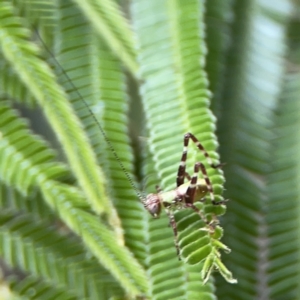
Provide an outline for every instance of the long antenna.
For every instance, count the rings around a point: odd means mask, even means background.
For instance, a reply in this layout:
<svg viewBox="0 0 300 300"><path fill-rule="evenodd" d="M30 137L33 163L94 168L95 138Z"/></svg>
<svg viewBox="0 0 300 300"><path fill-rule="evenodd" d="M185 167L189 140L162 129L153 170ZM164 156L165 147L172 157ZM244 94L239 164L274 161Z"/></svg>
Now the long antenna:
<svg viewBox="0 0 300 300"><path fill-rule="evenodd" d="M68 80L72 87L75 91L80 99L84 104L99 128L101 133L104 138L104 139L107 144L110 151L112 152L120 167L124 173L131 186L143 204L145 204L145 201L146 197L140 193L140 192L134 183L128 172L122 162L110 141L105 132L102 126L83 97L67 73L56 58L55 56L50 50L46 44L41 37L36 27L34 29L37 35L43 46L50 55L57 65L61 70L64 75Z"/></svg>

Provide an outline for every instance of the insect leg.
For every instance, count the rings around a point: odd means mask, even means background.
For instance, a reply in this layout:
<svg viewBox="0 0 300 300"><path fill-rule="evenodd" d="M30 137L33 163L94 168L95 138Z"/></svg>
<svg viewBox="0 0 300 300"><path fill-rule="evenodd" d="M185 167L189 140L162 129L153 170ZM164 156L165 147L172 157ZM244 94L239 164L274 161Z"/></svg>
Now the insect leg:
<svg viewBox="0 0 300 300"><path fill-rule="evenodd" d="M185 206L188 208L192 208L200 217L205 223L206 221L206 219L203 213L193 204L194 202L195 194L197 186L198 175L200 168L201 164L204 168L204 165L198 162L194 166L194 173L190 181L190 184L188 188L184 197Z"/></svg>
<svg viewBox="0 0 300 300"><path fill-rule="evenodd" d="M180 252L178 242L177 236L178 232L177 230L177 226L174 215L171 211L167 210L166 211L166 212L169 218L171 227L172 227L174 235L174 242L176 249L177 255L179 259L180 260L181 260L180 256Z"/></svg>
<svg viewBox="0 0 300 300"><path fill-rule="evenodd" d="M188 208L190 208L194 210L200 217L205 223L208 223L205 216L194 204L190 203L186 203L185 207Z"/></svg>
<svg viewBox="0 0 300 300"><path fill-rule="evenodd" d="M183 184L184 183L184 179L186 176L186 169L187 151L190 138L195 144L199 150L203 153L207 160L209 164L212 168L218 168L222 166L222 164L214 164L211 158L208 153L203 146L195 136L191 133L186 133L184 136L184 145L180 164L178 169L176 182L177 186L177 187Z"/></svg>
<svg viewBox="0 0 300 300"><path fill-rule="evenodd" d="M156 189L157 193L161 193L162 191L161 187L157 185L156 184Z"/></svg>
<svg viewBox="0 0 300 300"><path fill-rule="evenodd" d="M194 173L191 179L190 178L190 183L187 190L185 195L184 198L185 203L188 203L193 204L194 202L195 195L197 184L199 169L199 163L196 163L194 166Z"/></svg>
<svg viewBox="0 0 300 300"><path fill-rule="evenodd" d="M197 168L198 172L200 167L201 172L206 183L207 188L210 194L211 201L213 205L220 205L225 203L226 201L227 200L219 201L215 201L214 193L213 191L213 187L209 178L207 174L205 166L200 162L197 162L195 165L195 172ZM189 189L188 187L187 194Z"/></svg>
<svg viewBox="0 0 300 300"><path fill-rule="evenodd" d="M185 141L191 139L195 144L199 150L203 153L209 164L212 168L219 168L223 165L221 164L214 164L211 158L208 153L203 146L195 136L191 133L186 133L184 137L184 139ZM188 146L188 141L187 144Z"/></svg>
<svg viewBox="0 0 300 300"><path fill-rule="evenodd" d="M184 145L181 160L178 170L177 175L176 183L177 187L178 187L184 183L184 178L185 178L187 173L186 172L186 168L187 150L188 145L189 141L189 139L185 134L184 139Z"/></svg>
<svg viewBox="0 0 300 300"><path fill-rule="evenodd" d="M190 177L189 173L185 172L184 177L188 179L188 181L191 181L191 175Z"/></svg>
<svg viewBox="0 0 300 300"><path fill-rule="evenodd" d="M212 185L210 180L207 174L205 166L200 162L199 162L195 164L195 170L197 165L198 172L200 167L201 172L206 183L207 188L210 194L210 196L212 204L217 205L221 204L220 203L215 201L215 199Z"/></svg>

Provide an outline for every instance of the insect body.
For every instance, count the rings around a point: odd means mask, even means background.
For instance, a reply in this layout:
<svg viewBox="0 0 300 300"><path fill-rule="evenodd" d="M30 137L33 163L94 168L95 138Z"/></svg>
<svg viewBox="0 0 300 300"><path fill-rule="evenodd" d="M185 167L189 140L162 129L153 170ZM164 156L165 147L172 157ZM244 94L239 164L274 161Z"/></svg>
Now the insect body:
<svg viewBox="0 0 300 300"><path fill-rule="evenodd" d="M187 191L191 183L189 182L183 184L175 189L167 192L162 192L157 186L157 194L150 194L147 196L145 208L151 213L151 215L155 218L159 217L160 212L162 206L168 210L177 209L181 209L187 207L188 203L183 200L187 197ZM206 194L208 190L204 180L198 178L196 184L195 190L195 195L194 202L201 201Z"/></svg>
<svg viewBox="0 0 300 300"><path fill-rule="evenodd" d="M224 204L225 201L220 201L216 202L215 199L212 185L206 171L204 164L200 162L196 162L194 166L194 173L192 177L186 172L187 149L190 138L206 158L212 168L220 168L221 164L216 165L212 163L210 156L195 136L190 133L184 134L184 147L181 159L181 162L178 169L176 182L177 186L176 189L166 192L162 192L160 188L157 186L157 194L149 194L144 202L144 206L150 213L155 218L159 217L162 207L164 207L169 217L171 226L172 226L175 238L175 246L179 255L179 249L177 241L177 227L173 212L174 211L186 208L191 208L196 212L205 223L208 223L204 215L194 204L196 201L202 201L206 194L209 193L213 205L217 205ZM202 171L203 179L199 178L199 171ZM186 177L189 182L185 183L183 182Z"/></svg>
<svg viewBox="0 0 300 300"><path fill-rule="evenodd" d="M160 188L157 186L157 194L150 194L145 197L140 193L123 164L100 123L93 113L89 106L84 99L59 63L53 55L49 52L57 65L58 65L77 94L78 98L80 98L88 110L89 114L93 117L95 122L99 128L102 135L110 150L113 154L120 167L126 176L128 181L146 208L154 218L159 217L162 207L164 207L169 218L175 237L175 245L179 256L179 249L177 241L177 227L173 212L181 209L190 208L194 210L207 225L207 221L204 215L194 204L195 202L202 201L207 193L209 193L213 205L219 205L224 203L226 201L215 201L212 185L206 171L204 164L200 162L196 162L194 166L194 173L192 177L186 172L187 149L190 139L204 155L211 167L215 169L221 167L221 164L213 164L212 160L203 146L191 132L184 135L184 147L180 164L178 169L175 189L167 192L162 192ZM202 173L203 178L198 178L199 172ZM189 182L184 183L185 177Z"/></svg>

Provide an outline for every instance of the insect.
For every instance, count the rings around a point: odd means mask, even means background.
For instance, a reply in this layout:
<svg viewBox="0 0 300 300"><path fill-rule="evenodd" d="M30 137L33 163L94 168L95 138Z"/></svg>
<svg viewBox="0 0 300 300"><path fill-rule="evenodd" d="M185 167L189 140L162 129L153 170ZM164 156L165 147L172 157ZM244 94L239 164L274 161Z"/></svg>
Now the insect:
<svg viewBox="0 0 300 300"><path fill-rule="evenodd" d="M194 173L192 177L186 172L187 149L190 139L204 155L211 167L215 169L220 168L223 164L213 164L212 159L199 141L191 132L184 135L184 147L181 159L181 162L178 169L176 183L176 188L167 192L163 192L157 185L157 193L145 196L140 193L134 183L119 157L101 125L84 99L67 74L37 33L38 36L46 49L53 59L55 63L61 70L65 77L86 107L96 123L107 144L109 149L113 154L117 162L127 178L132 187L144 205L144 206L153 217L157 218L160 214L162 207L164 207L169 218L171 226L173 230L175 238L175 246L179 257L179 248L177 240L177 226L173 212L180 209L188 208L193 209L208 226L210 226L207 221L204 215L194 204L194 203L203 199L207 193L209 193L213 205L218 205L222 204L226 201L220 201L216 202L215 199L212 185L205 168L204 164L200 162L196 162L194 166ZM200 171L202 173L203 179L198 177ZM184 183L186 178L189 182Z"/></svg>
<svg viewBox="0 0 300 300"><path fill-rule="evenodd" d="M212 185L207 173L206 169L203 163L197 161L194 165L194 173L192 177L186 172L186 164L189 140L192 140L197 147L204 155L212 168L216 169L221 167L223 164L213 164L213 163L209 155L203 146L195 136L191 133L186 133L184 136L184 146L180 164L178 169L175 189L164 193L159 186L156 187L157 193L147 195L144 204L145 207L154 218L159 217L162 207L164 207L169 218L171 226L173 230L175 238L175 244L178 257L179 255L179 248L177 238L177 226L173 212L180 209L191 208L196 212L205 223L208 223L204 215L194 204L194 203L203 199L205 195L209 192L211 199L212 205L219 205L224 204L226 200L216 202L215 199ZM199 170L203 174L203 179L199 178ZM188 182L184 183L184 178L188 178Z"/></svg>

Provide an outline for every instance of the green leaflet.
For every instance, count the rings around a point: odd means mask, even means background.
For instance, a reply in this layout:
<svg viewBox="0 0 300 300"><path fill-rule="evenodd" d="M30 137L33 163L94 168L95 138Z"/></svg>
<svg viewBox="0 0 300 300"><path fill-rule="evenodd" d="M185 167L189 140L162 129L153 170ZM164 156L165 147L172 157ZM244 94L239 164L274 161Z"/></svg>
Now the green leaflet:
<svg viewBox="0 0 300 300"><path fill-rule="evenodd" d="M33 279L25 278L26 283L22 282L16 283L12 286L13 291L22 294L32 295L40 290L39 285L44 286L43 281L47 282L50 289L55 290L58 285L61 293L64 292L71 295L77 299L93 299L91 294L87 292L87 287L90 286L90 291L94 290L98 293L109 294L111 289L121 294L122 290L105 270L95 263L93 259L89 261L85 259L87 254L85 250L78 242L74 236L68 236L60 234L55 226L48 222L42 221L31 221L37 218L32 214L24 213L11 209L2 209L0 215L0 233L1 255L5 260L7 264L32 275ZM16 196L21 201L26 199ZM46 297L43 293L39 297Z"/></svg>
<svg viewBox="0 0 300 300"><path fill-rule="evenodd" d="M114 1L107 0L101 1L90 0L84 1L75 1L86 16L101 37L102 36L110 47L120 59L135 76L138 68L136 61L133 37L126 19L121 14L117 5Z"/></svg>
<svg viewBox="0 0 300 300"><path fill-rule="evenodd" d="M183 1L168 1L163 3L159 1L144 2L136 0L133 5L132 13L139 46L139 61L144 82L141 87L141 91L149 135L149 145L152 156L155 171L159 178L158 184L166 191L175 188L176 175L182 151L183 135L188 132L192 133L198 138L215 161L219 160L216 151L217 142L214 134L215 120L208 108L209 96L206 77L201 67L201 63L204 53L204 45L198 42L203 29L198 26L203 7L196 1L191 1L187 3ZM168 222L165 217L162 221L150 221L150 229L149 246L151 263L150 270L164 261L166 270L176 266L175 262L176 258L175 249L168 252L166 248L171 244L172 232L164 227ZM214 246L208 232L204 233L206 239L199 239L199 244L193 246L194 241L186 244L181 241L203 226L203 222L196 230L180 224L184 221L181 215L176 217L179 230L179 244L182 245L181 253L185 261L198 264L209 255L215 255L213 250ZM224 179L221 172L209 168L205 159L190 143L188 159L189 173L197 160L206 164L208 173L213 184L217 200L221 200L222 186ZM219 215L224 213L224 207L212 207L207 196L207 201L204 209L208 215L214 214ZM160 295L155 285L167 280L169 273L165 272L166 277L157 281L153 276L153 297L160 299L166 296L166 291ZM188 211L186 216L187 224L193 224L194 212ZM199 248L203 247L209 251L200 252ZM143 17L147 10L147 18ZM198 292L201 293L201 285Z"/></svg>
<svg viewBox="0 0 300 300"><path fill-rule="evenodd" d="M276 113L279 102L279 97L283 81L286 50L286 45L285 41L288 15L291 7L287 1L278 1L272 4L262 1L244 1L235 3L234 11L237 19L232 25L232 35L235 39L228 53L228 76L224 83L223 106L224 110L218 126L221 145L221 155L228 165L225 170L227 179L226 186L226 197L230 199L229 212L224 218L225 224L224 243L229 245L235 255L224 256L224 262L238 279L238 284L233 290L222 282L218 283L218 295L221 299L225 294L231 299L250 299L257 298L274 299L267 293L272 287L265 284L268 277L265 266L271 263L265 254L272 249L267 244L269 226L266 217L272 210L273 202L270 197L268 185L272 171L276 174L278 170L272 170L275 150L273 142L276 135L273 129L277 126Z"/></svg>
<svg viewBox="0 0 300 300"><path fill-rule="evenodd" d="M89 137L99 163L104 171L109 193L122 220L122 230L124 234L126 244L131 248L137 258L142 262L145 256L144 246L143 221L144 210L139 201L135 191L117 162L115 157L100 131L99 124L115 150L122 164L130 176L133 183L137 186L133 173L133 165L134 159L130 142L127 117L129 101L125 88L125 76L122 70L122 65L106 45L104 40L99 38L97 33L82 16L79 8L70 1L62 1L57 9L58 19L56 23L56 35L54 41L55 56L58 60L61 66L59 67L55 64L60 82L68 92L69 98ZM71 28L69 25L70 20L79 20ZM89 111L85 105L89 105ZM62 67L65 73L61 72Z"/></svg>
<svg viewBox="0 0 300 300"><path fill-rule="evenodd" d="M75 175L78 174L82 187L95 201L90 207L99 212L101 206L107 209L108 219L111 224L110 228L88 210L89 206L81 190L51 179L60 179L50 167L41 165L39 169L36 161L40 154L30 152L33 148L33 144L27 131L23 133L23 138L31 150L26 152L24 147L17 148L15 152L9 151L8 158L19 157L19 160L11 159L12 164L3 168L3 175L6 181L20 189L24 193L28 184L31 189L39 188L44 199L59 215L69 227L79 235L94 255L103 262L105 266L121 281L124 289L130 295L142 294L146 289L146 281L144 271L131 254L122 244L123 231L119 227L118 218L110 201L106 203L107 195L103 193L101 182L104 182L104 177L98 180L99 170L93 154L89 150L90 145L86 136L82 131L82 127L67 100L66 95L63 90L55 81L55 77L48 65L39 57L36 44L29 42L29 31L21 26L21 19L13 14L12 4L4 1L0 7L3 18L2 37L3 53L33 96L40 102L50 123L54 128L66 152ZM142 208L135 199L130 206L126 205L124 210L120 205L120 212L132 209L139 212ZM17 180L9 177L8 167L13 176L23 174L19 170L21 164L25 165L23 180ZM126 238L132 248L139 246L138 243L130 242L131 233L126 233ZM87 109L80 110L75 101L75 107L79 116L83 118ZM132 197L133 191L127 188L126 197ZM98 41L95 40L90 46L96 49ZM96 68L95 61L91 60L91 67ZM17 56L16 51L23 53L21 57ZM87 119L87 130L91 129ZM8 133L8 137L12 137L13 131ZM59 170L54 162L53 169ZM111 230L112 228L117 232L118 236ZM95 82L96 90L100 87ZM4 151L10 148L3 146ZM95 171L97 175L96 177L92 175ZM90 131L91 136L96 132ZM25 157L29 162L24 163ZM95 59L95 52L91 58ZM141 229L137 228L135 234ZM41 154L43 149L38 149ZM99 192L103 195L98 197ZM50 174L47 178L46 174Z"/></svg>
<svg viewBox="0 0 300 300"><path fill-rule="evenodd" d="M268 272L268 283L270 287L270 297L275 298L283 297L298 298L299 285L297 280L295 274L299 268L299 229L297 225L299 224L299 187L298 183L299 175L299 141L298 130L300 122L299 115L299 73L286 76L280 99L281 99L278 109L278 113L276 117L276 126L274 129L277 138L273 140L273 145L274 149L272 167L273 172L270 175L268 189L270 197L270 206L266 220L269 226L268 230L268 234L270 241L270 249L268 257L269 261ZM286 150L286 145L289 145L288 150Z"/></svg>
<svg viewBox="0 0 300 300"><path fill-rule="evenodd" d="M43 141L36 136L30 135L30 132L24 122L21 123L14 111L3 101L0 105L0 125L1 129L0 148L1 159L0 164L1 179L8 185L12 185L19 190L22 194L27 195L34 190L35 187L44 181L49 180L53 178L58 179L66 177L67 173L67 169L64 165L56 163L54 160L54 152L49 149L44 141Z"/></svg>
<svg viewBox="0 0 300 300"><path fill-rule="evenodd" d="M27 189L39 188L43 197L46 201L59 215L62 220L76 233L80 236L90 250L105 266L112 273L122 282L123 286L129 293L138 294L145 289L146 283L145 277L140 267L126 248L121 247L115 234L104 225L100 223L96 216L88 212L88 205L85 201L80 190L54 180L51 178L60 179L62 167L58 164L50 163L52 153L46 148L44 144L33 138L25 128L24 124L11 112L7 106L3 106L1 112L3 113L2 124L3 136L0 145L0 150L4 159L0 169L3 180L9 184L19 189L23 194L27 193ZM31 151L38 149L38 152ZM9 128L6 133L5 128ZM17 139L13 137L17 135Z"/></svg>
<svg viewBox="0 0 300 300"><path fill-rule="evenodd" d="M62 88L57 85L54 74L45 62L40 59L36 45L29 41L29 32L25 28L21 27L21 20L17 17L13 15L13 9L10 3L4 1L0 8L1 25L0 40L5 58L11 63L20 77L37 101L43 108L64 149L72 168L77 175L80 183L95 211L100 212L106 212L111 215L111 221L116 227L118 223L115 213L105 194L104 187L98 182L103 182L104 180L99 168L96 167L95 157L84 133L70 105ZM85 157L85 162L81 159ZM75 148L74 143L77 145Z"/></svg>

